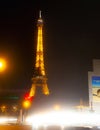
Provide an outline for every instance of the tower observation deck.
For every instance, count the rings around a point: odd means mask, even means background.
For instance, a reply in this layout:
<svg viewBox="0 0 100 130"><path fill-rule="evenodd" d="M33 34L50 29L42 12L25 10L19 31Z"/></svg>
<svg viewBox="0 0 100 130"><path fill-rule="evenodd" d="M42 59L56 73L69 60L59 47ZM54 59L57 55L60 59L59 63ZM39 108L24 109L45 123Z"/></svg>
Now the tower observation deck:
<svg viewBox="0 0 100 130"><path fill-rule="evenodd" d="M39 87L41 87L42 91L43 94L45 95L49 95L49 91L47 83L47 79L45 71L44 60L43 44L43 20L41 16L41 10L39 13L39 17L37 21L37 41L36 54L35 69L34 74L32 78L32 84L30 92L30 96L34 96L36 92L36 88Z"/></svg>

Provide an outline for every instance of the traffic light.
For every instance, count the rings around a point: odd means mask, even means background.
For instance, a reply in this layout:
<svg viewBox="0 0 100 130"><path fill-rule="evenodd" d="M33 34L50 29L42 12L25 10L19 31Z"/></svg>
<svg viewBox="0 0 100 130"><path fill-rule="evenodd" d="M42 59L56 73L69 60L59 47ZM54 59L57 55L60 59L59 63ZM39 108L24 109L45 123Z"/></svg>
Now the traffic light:
<svg viewBox="0 0 100 130"><path fill-rule="evenodd" d="M30 108L31 104L31 102L27 100L25 101L23 101L23 107L26 109Z"/></svg>
<svg viewBox="0 0 100 130"><path fill-rule="evenodd" d="M30 96L29 93L26 93L24 96L23 107L26 109L30 108L32 103L33 97L34 96Z"/></svg>
<svg viewBox="0 0 100 130"><path fill-rule="evenodd" d="M24 100L27 100L31 102L33 98L34 97L29 95L31 94L27 93L26 93L24 97Z"/></svg>

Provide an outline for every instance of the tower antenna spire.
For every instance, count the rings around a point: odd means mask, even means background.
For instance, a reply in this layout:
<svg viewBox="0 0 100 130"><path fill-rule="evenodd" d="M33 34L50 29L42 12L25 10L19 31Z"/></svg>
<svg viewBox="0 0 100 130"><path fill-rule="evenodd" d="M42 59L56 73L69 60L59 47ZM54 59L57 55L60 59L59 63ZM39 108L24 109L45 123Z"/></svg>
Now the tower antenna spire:
<svg viewBox="0 0 100 130"><path fill-rule="evenodd" d="M41 18L41 9L39 12L39 18Z"/></svg>

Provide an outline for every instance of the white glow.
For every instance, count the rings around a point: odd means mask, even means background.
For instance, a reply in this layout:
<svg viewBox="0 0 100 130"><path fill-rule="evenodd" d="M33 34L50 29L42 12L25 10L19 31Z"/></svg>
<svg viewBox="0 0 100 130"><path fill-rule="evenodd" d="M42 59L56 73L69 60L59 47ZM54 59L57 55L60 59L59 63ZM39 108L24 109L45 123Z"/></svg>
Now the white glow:
<svg viewBox="0 0 100 130"><path fill-rule="evenodd" d="M82 112L66 111L51 111L51 112L39 114L28 117L27 117L26 121L31 124L32 124L33 127L46 126L57 125L65 127L66 126L99 126L100 120L100 115L99 115L95 113L86 112Z"/></svg>
<svg viewBox="0 0 100 130"><path fill-rule="evenodd" d="M5 123L13 123L17 121L17 118L4 117L0 117L0 124Z"/></svg>

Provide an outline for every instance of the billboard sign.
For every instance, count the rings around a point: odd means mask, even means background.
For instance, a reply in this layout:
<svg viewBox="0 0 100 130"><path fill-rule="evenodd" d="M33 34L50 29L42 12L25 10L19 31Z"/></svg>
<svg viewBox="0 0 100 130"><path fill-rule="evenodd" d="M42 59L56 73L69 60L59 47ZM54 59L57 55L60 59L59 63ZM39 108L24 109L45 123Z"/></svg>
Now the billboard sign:
<svg viewBox="0 0 100 130"><path fill-rule="evenodd" d="M96 102L100 102L100 76L92 76L92 87L93 101Z"/></svg>

